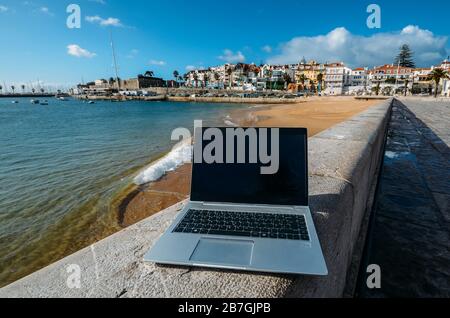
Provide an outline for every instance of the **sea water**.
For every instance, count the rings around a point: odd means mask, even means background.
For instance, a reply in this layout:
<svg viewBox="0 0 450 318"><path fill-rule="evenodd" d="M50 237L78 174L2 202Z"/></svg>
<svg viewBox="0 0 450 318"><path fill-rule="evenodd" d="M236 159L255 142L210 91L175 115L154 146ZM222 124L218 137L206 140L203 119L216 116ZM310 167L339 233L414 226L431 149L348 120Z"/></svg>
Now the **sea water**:
<svg viewBox="0 0 450 318"><path fill-rule="evenodd" d="M226 116L233 110L243 106L220 104L154 102L141 102L137 101L116 103L98 101L93 105L74 99L67 101L51 99L48 106L31 104L28 99L19 99L19 104L13 104L11 99L0 99L0 287L18 279L121 229L119 225L115 205L118 194L123 193L133 182L142 183L156 179L186 159L186 148L176 149L157 164L144 169L149 163L170 151L174 143L171 139L171 132L177 127L193 128L194 120L204 120L206 124L221 124L230 119Z"/></svg>

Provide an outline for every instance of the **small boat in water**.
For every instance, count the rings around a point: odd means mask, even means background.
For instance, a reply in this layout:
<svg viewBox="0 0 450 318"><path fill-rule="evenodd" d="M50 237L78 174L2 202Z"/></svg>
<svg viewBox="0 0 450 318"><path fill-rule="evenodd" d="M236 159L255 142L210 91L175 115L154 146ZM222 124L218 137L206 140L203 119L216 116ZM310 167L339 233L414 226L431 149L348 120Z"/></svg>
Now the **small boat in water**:
<svg viewBox="0 0 450 318"><path fill-rule="evenodd" d="M19 102L15 100L11 102L13 103L11 104L18 104Z"/></svg>
<svg viewBox="0 0 450 318"><path fill-rule="evenodd" d="M95 102L93 101L88 101L88 104L95 104Z"/></svg>
<svg viewBox="0 0 450 318"><path fill-rule="evenodd" d="M35 100L33 99L29 102L32 104L38 104L41 102L39 100Z"/></svg>
<svg viewBox="0 0 450 318"><path fill-rule="evenodd" d="M49 105L48 101L46 100L45 100L39 104L44 106L46 105Z"/></svg>

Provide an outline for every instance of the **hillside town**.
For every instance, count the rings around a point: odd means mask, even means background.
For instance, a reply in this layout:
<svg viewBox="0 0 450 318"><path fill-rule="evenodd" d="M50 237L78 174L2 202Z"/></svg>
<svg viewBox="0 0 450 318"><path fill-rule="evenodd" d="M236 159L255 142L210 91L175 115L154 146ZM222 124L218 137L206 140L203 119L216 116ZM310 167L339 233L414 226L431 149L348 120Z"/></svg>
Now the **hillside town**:
<svg viewBox="0 0 450 318"><path fill-rule="evenodd" d="M259 65L242 63L221 65L212 67L190 70L182 76L178 71L173 71L173 79L167 80L155 77L153 71L149 71L134 78L123 80L119 78L101 79L85 84L80 84L72 91L74 95L100 96L105 95L149 95L154 94L154 88L182 88L194 90L212 91L216 90L227 91L246 92L254 94L261 92L286 92L300 96L308 95L331 96L347 95L356 96L429 95L450 97L450 60L446 59L439 64L424 68L416 68L408 47L404 45L395 63L372 67L363 67L351 68L343 62L323 63L313 60L307 61L304 57L297 64L279 65L263 64Z"/></svg>

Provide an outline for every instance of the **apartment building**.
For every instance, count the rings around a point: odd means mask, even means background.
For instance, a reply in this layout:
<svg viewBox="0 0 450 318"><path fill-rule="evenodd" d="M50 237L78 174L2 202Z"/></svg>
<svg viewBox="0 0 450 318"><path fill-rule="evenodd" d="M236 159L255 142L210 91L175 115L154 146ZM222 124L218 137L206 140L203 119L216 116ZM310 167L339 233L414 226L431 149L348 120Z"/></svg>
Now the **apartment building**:
<svg viewBox="0 0 450 318"><path fill-rule="evenodd" d="M325 72L325 89L324 93L327 95L342 95L348 92L348 88L351 84L352 69L346 67L342 61L338 63L332 63L325 66L326 71Z"/></svg>
<svg viewBox="0 0 450 318"><path fill-rule="evenodd" d="M320 64L313 60L307 62L303 61L299 63L297 69L295 73L295 81L298 85L303 86L302 80L306 79L305 82L305 87L309 87L312 81L314 88L324 84L318 81L319 74L322 74L324 80L326 71L325 64Z"/></svg>

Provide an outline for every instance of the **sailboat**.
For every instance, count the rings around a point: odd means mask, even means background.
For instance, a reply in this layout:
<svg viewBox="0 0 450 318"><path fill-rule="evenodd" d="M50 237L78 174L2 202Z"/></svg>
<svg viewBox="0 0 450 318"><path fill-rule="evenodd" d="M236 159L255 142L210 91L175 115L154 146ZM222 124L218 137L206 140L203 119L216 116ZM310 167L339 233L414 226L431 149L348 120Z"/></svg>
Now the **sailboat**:
<svg viewBox="0 0 450 318"><path fill-rule="evenodd" d="M118 69L116 56L114 43L113 39L112 32L110 29L110 37L112 52L114 67L116 78L117 83L118 87L118 91L120 91L120 81L118 73ZM117 99L111 98L111 102L122 102L124 101L120 98Z"/></svg>

